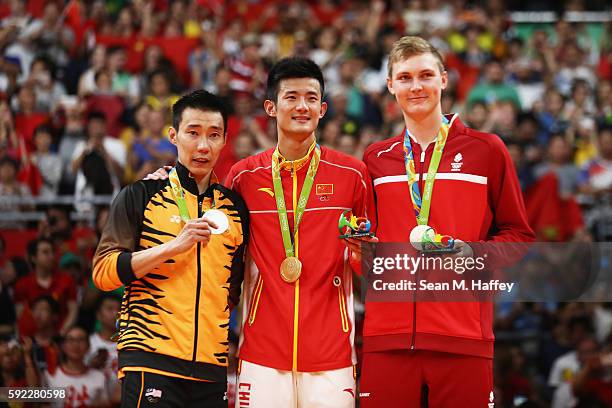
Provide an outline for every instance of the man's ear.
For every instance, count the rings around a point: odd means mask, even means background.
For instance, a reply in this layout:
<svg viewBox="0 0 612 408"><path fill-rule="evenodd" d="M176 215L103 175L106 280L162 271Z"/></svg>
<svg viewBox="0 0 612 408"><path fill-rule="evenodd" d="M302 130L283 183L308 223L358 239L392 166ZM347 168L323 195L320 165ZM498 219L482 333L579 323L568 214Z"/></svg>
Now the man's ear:
<svg viewBox="0 0 612 408"><path fill-rule="evenodd" d="M392 79L388 77L387 80L387 88L390 94L393 95L394 95L394 91L392 87Z"/></svg>
<svg viewBox="0 0 612 408"><path fill-rule="evenodd" d="M320 119L323 118L327 111L328 107L328 106L327 102L323 102L321 105L321 109L319 117Z"/></svg>
<svg viewBox="0 0 612 408"><path fill-rule="evenodd" d="M177 131L171 126L170 128L169 126L168 134L169 140L170 140L172 144L177 145Z"/></svg>
<svg viewBox="0 0 612 408"><path fill-rule="evenodd" d="M274 102L268 99L267 98L264 102L264 109L267 115L271 117L276 117L276 107Z"/></svg>

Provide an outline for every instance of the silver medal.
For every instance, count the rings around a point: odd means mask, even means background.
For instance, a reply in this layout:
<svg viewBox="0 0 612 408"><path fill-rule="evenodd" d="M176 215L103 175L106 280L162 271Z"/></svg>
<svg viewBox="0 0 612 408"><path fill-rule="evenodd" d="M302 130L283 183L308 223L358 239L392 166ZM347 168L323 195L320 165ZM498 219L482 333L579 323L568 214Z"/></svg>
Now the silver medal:
<svg viewBox="0 0 612 408"><path fill-rule="evenodd" d="M210 209L203 214L203 218L205 218L213 222L217 225L217 228L211 228L211 233L216 235L217 234L222 234L229 229L229 221L226 215L222 211L215 209Z"/></svg>

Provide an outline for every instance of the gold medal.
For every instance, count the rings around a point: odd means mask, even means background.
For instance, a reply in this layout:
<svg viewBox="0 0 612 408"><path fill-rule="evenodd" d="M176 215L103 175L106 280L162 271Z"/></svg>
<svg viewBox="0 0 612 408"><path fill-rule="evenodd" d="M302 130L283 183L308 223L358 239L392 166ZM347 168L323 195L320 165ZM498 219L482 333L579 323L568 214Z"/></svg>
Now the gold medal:
<svg viewBox="0 0 612 408"><path fill-rule="evenodd" d="M280 274L283 280L288 283L292 283L298 280L301 274L302 264L300 260L296 257L288 257L283 260L280 266Z"/></svg>

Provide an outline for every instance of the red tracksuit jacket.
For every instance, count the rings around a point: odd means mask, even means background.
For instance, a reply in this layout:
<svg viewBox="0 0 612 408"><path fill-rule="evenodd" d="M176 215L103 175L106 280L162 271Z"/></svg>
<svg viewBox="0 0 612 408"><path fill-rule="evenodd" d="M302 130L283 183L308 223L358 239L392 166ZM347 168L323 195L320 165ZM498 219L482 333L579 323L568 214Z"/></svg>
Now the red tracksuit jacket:
<svg viewBox="0 0 612 408"><path fill-rule="evenodd" d="M455 237L466 242L531 242L536 238L528 224L521 192L513 164L503 143L496 135L479 132L468 128L455 116L449 115L451 127L438 170L432 196L429 224L437 232ZM367 302L364 329L364 352L406 348L438 351L486 357L493 357L494 334L492 329L493 308L491 303L469 302L435 302L395 303ZM409 193L404 160L403 134L371 145L364 154L364 160L373 181L377 212L377 227L376 234L381 242L408 242L410 231L417 225ZM423 191L423 178L427 173L434 146L431 142L424 153L419 144L412 142L416 171L420 175L419 188ZM491 249L499 252L494 255L504 258L502 245Z"/></svg>
<svg viewBox="0 0 612 408"><path fill-rule="evenodd" d="M343 210L352 210L356 216L367 216L366 203L372 199L370 180L363 162L322 146L320 163L299 229L297 243L298 257L303 265L301 277L295 284L284 283L279 273L280 264L285 257L271 174L271 159L274 148L245 159L233 166L226 180L226 186L239 193L244 199L249 210L251 235L248 252L255 266L245 273L243 327L239 354L241 359L257 364L278 369L311 372L338 369L356 364L353 347L354 332L351 269L348 265L345 245L338 237L338 219ZM309 161L296 170L283 168L281 176L290 227L293 232L293 212L304 182Z"/></svg>

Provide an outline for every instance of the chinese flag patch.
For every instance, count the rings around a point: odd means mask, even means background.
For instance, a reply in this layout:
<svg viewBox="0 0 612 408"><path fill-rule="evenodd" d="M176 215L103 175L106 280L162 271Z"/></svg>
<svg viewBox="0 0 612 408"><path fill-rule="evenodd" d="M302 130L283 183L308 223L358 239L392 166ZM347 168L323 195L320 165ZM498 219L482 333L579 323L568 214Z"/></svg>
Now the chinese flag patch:
<svg viewBox="0 0 612 408"><path fill-rule="evenodd" d="M316 195L333 195L333 184L316 184Z"/></svg>

